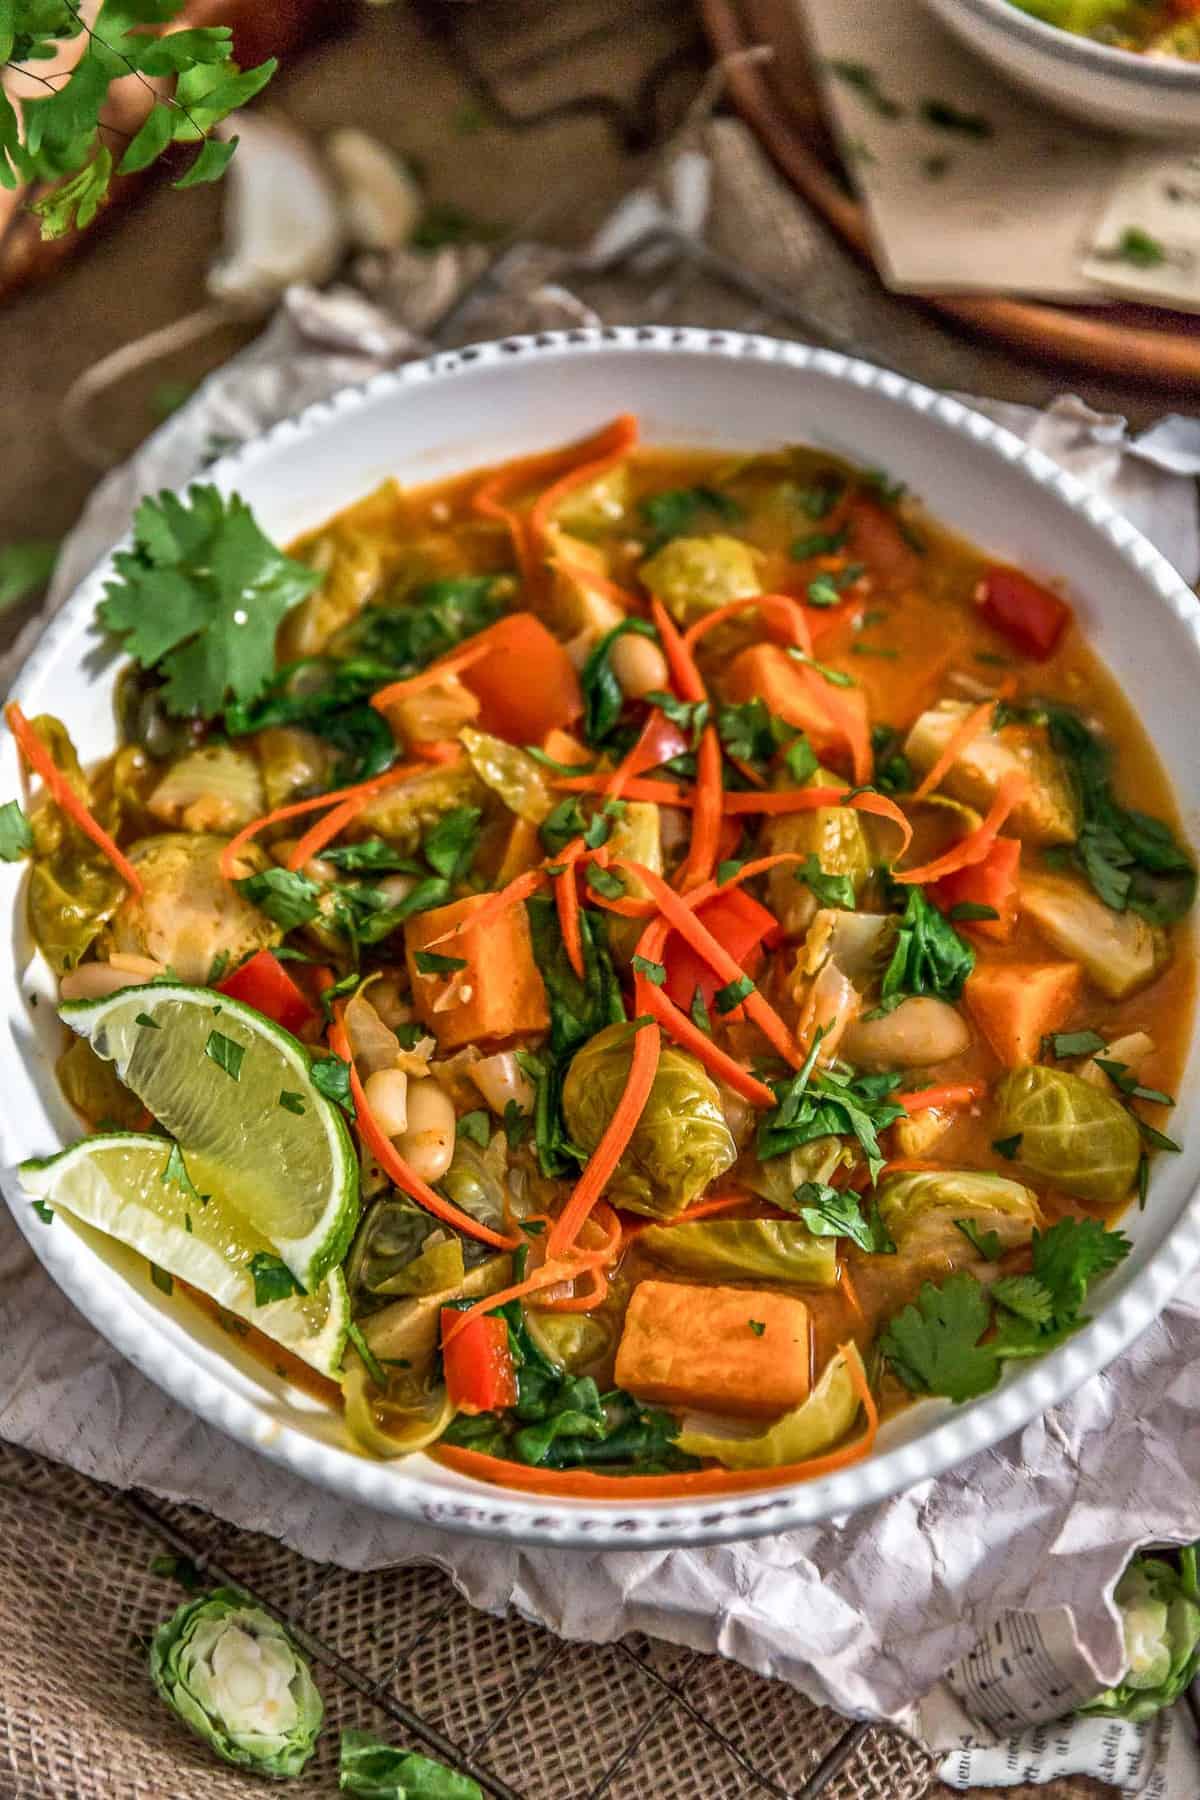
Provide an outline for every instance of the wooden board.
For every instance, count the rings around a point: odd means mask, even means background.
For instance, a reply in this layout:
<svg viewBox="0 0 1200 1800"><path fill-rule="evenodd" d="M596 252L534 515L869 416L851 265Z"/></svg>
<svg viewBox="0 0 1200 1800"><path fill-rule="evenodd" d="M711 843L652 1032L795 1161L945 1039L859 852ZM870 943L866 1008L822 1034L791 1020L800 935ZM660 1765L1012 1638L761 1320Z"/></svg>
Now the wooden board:
<svg viewBox="0 0 1200 1800"><path fill-rule="evenodd" d="M706 28L716 54L722 58L758 45L770 45L774 53L769 63L742 59L728 64L726 77L731 98L790 183L867 263L872 257L864 209L846 187L822 113L795 0L699 0ZM1088 309L1001 297L965 297L930 294L913 298L913 304L929 307L967 331L988 337L1031 359L1071 365L1105 376L1152 383L1193 399L1200 391L1200 318L1127 304Z"/></svg>

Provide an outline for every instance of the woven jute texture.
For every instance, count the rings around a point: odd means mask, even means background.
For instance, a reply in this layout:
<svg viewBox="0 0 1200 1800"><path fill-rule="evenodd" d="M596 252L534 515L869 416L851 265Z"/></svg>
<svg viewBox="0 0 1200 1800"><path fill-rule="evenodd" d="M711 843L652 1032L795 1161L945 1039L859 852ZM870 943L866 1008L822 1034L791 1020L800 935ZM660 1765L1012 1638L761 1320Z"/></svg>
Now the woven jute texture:
<svg viewBox="0 0 1200 1800"><path fill-rule="evenodd" d="M621 1645L572 1650L512 1615L500 1620L471 1610L439 1572L418 1567L362 1574L320 1567L267 1538L235 1530L201 1512L115 1492L12 1447L0 1446L0 1795L5 1800L244 1800L270 1792L259 1779L219 1765L157 1699L147 1676L146 1643L155 1626L186 1596L174 1576L153 1572L154 1559L186 1550L211 1580L232 1579L281 1614L313 1657L328 1722L314 1763L287 1791L298 1796L335 1794L337 1733L345 1725L369 1729L392 1742L421 1745L418 1722L428 1729L432 1754L452 1745L496 1795L531 1800L730 1800L741 1795L797 1795L846 1730L846 1720L732 1664L634 1636ZM873 1730L823 1792L824 1800L921 1800L934 1785L928 1759L894 1734Z"/></svg>

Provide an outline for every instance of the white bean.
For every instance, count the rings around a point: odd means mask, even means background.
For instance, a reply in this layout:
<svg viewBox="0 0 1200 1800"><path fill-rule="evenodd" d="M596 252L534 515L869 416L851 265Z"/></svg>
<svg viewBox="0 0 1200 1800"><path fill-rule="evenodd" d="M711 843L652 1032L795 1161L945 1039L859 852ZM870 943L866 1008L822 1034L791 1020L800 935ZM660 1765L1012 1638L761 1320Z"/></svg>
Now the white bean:
<svg viewBox="0 0 1200 1800"><path fill-rule="evenodd" d="M509 1102L515 1102L521 1114L533 1111L535 1097L533 1085L521 1069L513 1052L506 1051L491 1055L470 1066L469 1072L489 1108L497 1115L503 1117Z"/></svg>
<svg viewBox="0 0 1200 1800"><path fill-rule="evenodd" d="M382 895L388 906L394 906L406 899L415 887L417 878L410 874L393 873L372 884L377 892Z"/></svg>
<svg viewBox="0 0 1200 1800"><path fill-rule="evenodd" d="M971 1031L961 1014L950 1004L929 996L910 997L882 1018L861 1018L850 1024L842 1040L842 1052L852 1064L874 1070L933 1066L963 1053L971 1043Z"/></svg>
<svg viewBox="0 0 1200 1800"><path fill-rule="evenodd" d="M115 962L96 961L83 964L63 976L60 985L60 997L64 1000L86 1000L104 997L122 988L144 984L152 979L152 974L162 972L161 965L152 964L152 973L143 970L133 971L118 966Z"/></svg>
<svg viewBox="0 0 1200 1800"><path fill-rule="evenodd" d="M408 1162L416 1175L428 1183L436 1182L446 1172L453 1158L456 1129L455 1108L449 1097L435 1081L425 1081L414 1085L408 1096L407 1128L397 1141L397 1149Z"/></svg>
<svg viewBox="0 0 1200 1800"><path fill-rule="evenodd" d="M364 1094L370 1110L381 1130L390 1138L400 1138L407 1129L409 1116L408 1097L408 1079L403 1071L392 1068L374 1071L364 1083Z"/></svg>
<svg viewBox="0 0 1200 1800"><path fill-rule="evenodd" d="M662 650L645 636L627 632L613 644L610 654L612 671L627 698L637 699L652 691L669 690L670 682L668 666Z"/></svg>

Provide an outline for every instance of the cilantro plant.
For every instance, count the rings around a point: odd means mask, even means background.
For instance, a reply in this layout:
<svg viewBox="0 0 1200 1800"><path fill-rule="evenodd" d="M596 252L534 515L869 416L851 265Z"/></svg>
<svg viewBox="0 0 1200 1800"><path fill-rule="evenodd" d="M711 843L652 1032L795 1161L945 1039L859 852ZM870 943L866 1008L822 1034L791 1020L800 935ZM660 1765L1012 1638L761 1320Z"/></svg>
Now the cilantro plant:
<svg viewBox="0 0 1200 1800"><path fill-rule="evenodd" d="M11 189L22 183L52 183L31 205L46 240L90 225L108 194L114 174L130 174L151 166L174 144L195 146L198 151L174 185L183 189L220 178L236 150L237 137L222 141L211 135L213 127L260 92L276 70L274 58L243 72L233 59L231 28L223 25L162 32L182 10L184 0L104 0L90 25L72 0L4 0L0 7L0 63L11 64L36 64L59 57L64 45L84 35L87 40L67 79L57 85L45 80L45 94L22 101L20 115L0 89L0 185ZM141 128L123 146L109 147L114 128L100 123L112 83L133 75L158 95Z"/></svg>

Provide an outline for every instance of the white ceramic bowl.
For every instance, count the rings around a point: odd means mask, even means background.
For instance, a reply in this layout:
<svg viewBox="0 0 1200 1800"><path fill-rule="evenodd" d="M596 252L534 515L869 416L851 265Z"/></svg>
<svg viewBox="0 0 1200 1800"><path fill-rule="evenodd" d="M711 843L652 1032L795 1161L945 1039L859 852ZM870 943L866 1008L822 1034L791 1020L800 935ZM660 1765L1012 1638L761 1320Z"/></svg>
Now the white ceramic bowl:
<svg viewBox="0 0 1200 1800"><path fill-rule="evenodd" d="M1191 827L1200 812L1200 764L1195 755L1195 704L1200 685L1200 605L1185 583L1131 526L1040 453L956 402L888 372L828 352L731 332L629 327L547 334L442 354L335 396L214 465L206 478L245 496L273 537L285 542L393 475L416 482L572 439L624 408L640 413L646 442L737 449L807 440L902 477L950 525L1037 573L1065 578L1086 631L1141 711L1172 776ZM529 1497L467 1480L422 1457L391 1464L363 1459L344 1448L336 1420L240 1353L236 1341L160 1295L132 1259L100 1248L60 1218L47 1229L24 1202L13 1202L18 1223L46 1269L92 1323L151 1379L227 1434L352 1501L448 1528L533 1542L592 1548L722 1540L773 1531L846 1513L943 1471L1027 1423L1113 1359L1153 1318L1200 1257L1200 1136L1185 1097L1176 1115L1186 1152L1157 1163L1149 1208L1126 1222L1136 1249L1098 1297L1095 1322L1052 1355L1011 1375L994 1394L962 1408L926 1402L887 1427L871 1460L816 1482L726 1497L627 1505ZM51 979L27 939L19 868L0 865L0 900L15 921L3 953L4 1028L0 1043L0 1153L7 1168L24 1155L51 1152L79 1132L55 1085L51 1059L58 1045ZM86 759L113 747L113 660L91 631L108 565L100 566L51 625L15 689L26 712L63 715ZM0 749L0 800L19 791L16 750L7 735ZM1193 1043L1184 1095L1193 1087L1199 1052Z"/></svg>
<svg viewBox="0 0 1200 1800"><path fill-rule="evenodd" d="M926 0L926 4L961 40L1010 79L1070 115L1094 127L1137 136L1174 139L1200 138L1200 66L1177 58L1142 55L1102 45L1047 24L1003 0Z"/></svg>

